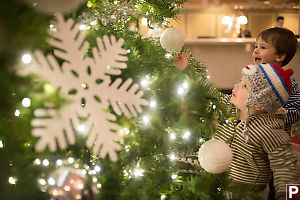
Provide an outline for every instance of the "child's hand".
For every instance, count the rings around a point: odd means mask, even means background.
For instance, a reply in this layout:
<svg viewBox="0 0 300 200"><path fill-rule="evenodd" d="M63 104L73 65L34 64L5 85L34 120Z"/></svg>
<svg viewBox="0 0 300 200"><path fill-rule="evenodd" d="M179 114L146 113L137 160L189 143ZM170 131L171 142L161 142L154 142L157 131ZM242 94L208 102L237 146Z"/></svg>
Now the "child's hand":
<svg viewBox="0 0 300 200"><path fill-rule="evenodd" d="M181 70L183 70L187 67L188 63L187 56L186 58L186 54L184 51L182 54L178 54L175 58L173 63L175 67Z"/></svg>

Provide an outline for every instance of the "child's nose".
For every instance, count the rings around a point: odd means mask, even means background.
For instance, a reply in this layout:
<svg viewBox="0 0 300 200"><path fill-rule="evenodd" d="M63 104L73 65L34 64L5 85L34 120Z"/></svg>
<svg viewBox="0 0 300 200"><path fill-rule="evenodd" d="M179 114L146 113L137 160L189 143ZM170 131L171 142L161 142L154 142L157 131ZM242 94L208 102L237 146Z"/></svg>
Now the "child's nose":
<svg viewBox="0 0 300 200"><path fill-rule="evenodd" d="M236 91L238 88L239 84L235 83L237 84L234 84L234 86L232 90L232 92Z"/></svg>

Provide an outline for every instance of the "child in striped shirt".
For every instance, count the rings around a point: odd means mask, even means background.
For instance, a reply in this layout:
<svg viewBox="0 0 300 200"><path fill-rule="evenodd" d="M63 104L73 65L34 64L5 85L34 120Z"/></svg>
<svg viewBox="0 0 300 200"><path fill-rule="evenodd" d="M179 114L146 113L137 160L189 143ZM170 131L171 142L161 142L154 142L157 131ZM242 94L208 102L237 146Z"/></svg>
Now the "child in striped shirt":
<svg viewBox="0 0 300 200"><path fill-rule="evenodd" d="M240 83L234 85L230 101L238 110L238 116L239 120L233 121L219 126L215 138L226 141L232 149L233 153L233 160L230 167L230 176L234 183L250 185L255 189L264 190L270 181L273 171L274 177L274 183L276 191L276 197L279 199L285 199L286 193L285 189L287 184L294 184L300 181L299 173L296 168L297 157L291 147L290 138L284 129L284 122L286 115L286 110L282 107L288 101L292 89L292 85L290 77L293 73L292 69L284 70L277 65L267 64L260 64L258 65L248 65L242 71L243 76Z"/></svg>
<svg viewBox="0 0 300 200"><path fill-rule="evenodd" d="M271 28L263 31L259 34L256 40L255 47L252 55L255 64L268 63L272 63L282 67L286 66L290 62L294 56L296 52L297 48L297 40L293 32L287 29L283 28ZM289 99L284 107L287 111L287 116L285 120L285 130L291 137L291 126L299 120L300 108L300 89L298 88L298 84L293 77L291 77L292 85L292 93ZM274 188L272 179L269 186L270 188L269 196L269 200L275 199Z"/></svg>

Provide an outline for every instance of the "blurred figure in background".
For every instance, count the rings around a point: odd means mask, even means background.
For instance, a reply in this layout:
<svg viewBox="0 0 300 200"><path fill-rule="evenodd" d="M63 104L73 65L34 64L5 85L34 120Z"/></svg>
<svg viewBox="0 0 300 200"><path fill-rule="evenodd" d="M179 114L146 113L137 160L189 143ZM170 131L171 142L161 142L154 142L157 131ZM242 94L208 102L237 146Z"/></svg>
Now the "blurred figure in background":
<svg viewBox="0 0 300 200"><path fill-rule="evenodd" d="M278 16L276 22L276 27L281 28L283 28L284 21L284 17L282 16Z"/></svg>

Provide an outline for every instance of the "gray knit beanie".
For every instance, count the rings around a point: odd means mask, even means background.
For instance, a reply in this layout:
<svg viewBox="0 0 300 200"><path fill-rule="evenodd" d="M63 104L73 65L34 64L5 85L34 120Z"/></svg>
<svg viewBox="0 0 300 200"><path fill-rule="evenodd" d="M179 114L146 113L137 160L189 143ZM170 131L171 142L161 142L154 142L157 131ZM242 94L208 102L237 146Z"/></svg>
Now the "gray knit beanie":
<svg viewBox="0 0 300 200"><path fill-rule="evenodd" d="M269 113L271 113L275 111L279 108L285 105L290 96L292 89L291 81L290 77L293 73L292 69L285 70L280 67L276 65L270 64L266 63L268 64L250 65L246 66L242 71L242 75L247 79L251 87L249 91L247 101L246 99L246 104L249 108L249 106L262 108Z"/></svg>

